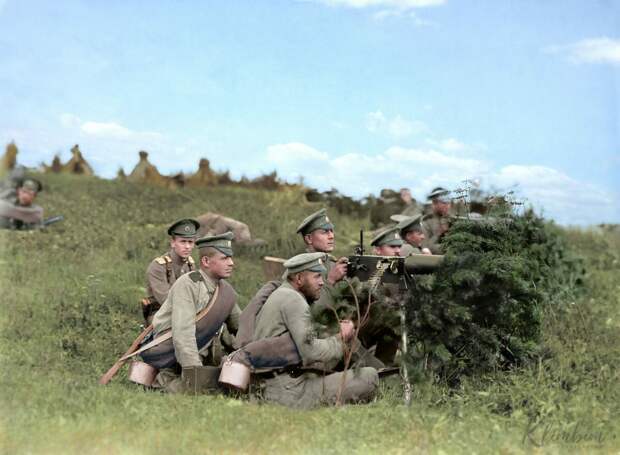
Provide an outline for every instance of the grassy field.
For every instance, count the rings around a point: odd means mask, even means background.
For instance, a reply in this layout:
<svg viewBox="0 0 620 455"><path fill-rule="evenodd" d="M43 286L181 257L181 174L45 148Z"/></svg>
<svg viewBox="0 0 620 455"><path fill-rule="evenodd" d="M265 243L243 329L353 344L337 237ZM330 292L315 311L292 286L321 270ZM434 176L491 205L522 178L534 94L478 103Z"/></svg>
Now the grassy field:
<svg viewBox="0 0 620 455"><path fill-rule="evenodd" d="M294 411L245 399L209 396L172 396L140 390L120 373L108 387L98 386L97 379L138 334L141 321L137 302L144 292L144 270L151 258L166 250L165 228L175 219L214 210L250 223L254 234L271 242L269 251L243 251L235 258L237 267L232 281L244 306L263 281L259 255L269 253L287 257L302 248L294 232L299 221L319 206L301 202L300 194L290 192L276 193L234 188L215 188L177 192L91 178L43 176L47 189L39 198L48 215L65 214L66 221L43 232L0 232L0 287L2 294L0 318L1 392L0 450L4 453L110 453L117 454L274 452L309 453L594 453L620 453L620 231L567 230L572 246L585 258L588 273L584 291L546 311L544 325L544 356L529 365L463 381L457 390L438 384L416 385L411 408L402 406L399 383L394 377L383 384L379 399L368 405L306 411ZM339 253L349 252L366 220L357 220L331 213L337 226Z"/></svg>

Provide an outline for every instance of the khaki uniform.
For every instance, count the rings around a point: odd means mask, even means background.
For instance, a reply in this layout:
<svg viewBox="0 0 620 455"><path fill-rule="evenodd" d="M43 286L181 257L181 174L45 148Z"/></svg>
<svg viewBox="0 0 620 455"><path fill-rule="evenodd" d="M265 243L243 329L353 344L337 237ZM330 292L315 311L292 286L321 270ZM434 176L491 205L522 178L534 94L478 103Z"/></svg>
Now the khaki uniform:
<svg viewBox="0 0 620 455"><path fill-rule="evenodd" d="M413 254L422 254L422 252L420 248L414 245L408 244L410 243L405 243L401 248L401 254L399 254L403 257L407 257Z"/></svg>
<svg viewBox="0 0 620 455"><path fill-rule="evenodd" d="M27 230L42 227L43 219L43 208L37 205L21 206L15 197L10 199L0 199L0 228L7 229Z"/></svg>
<svg viewBox="0 0 620 455"><path fill-rule="evenodd" d="M289 333L294 341L304 366L310 366L317 363L329 368L335 366L343 357L343 344L340 338L336 336L318 339L314 330L309 306L304 296L286 282L270 295L257 317L253 341ZM264 379L262 394L266 400L292 407L309 408L324 403L334 403L343 377L346 373L346 381L341 398L343 402L352 402L372 398L378 385L378 374L374 368L364 367L354 371L326 374L301 370L299 376L288 372L272 373L272 377Z"/></svg>
<svg viewBox="0 0 620 455"><path fill-rule="evenodd" d="M401 215L412 217L420 214L421 210L421 209L417 204L412 202L412 203L406 205L404 209L402 210Z"/></svg>
<svg viewBox="0 0 620 455"><path fill-rule="evenodd" d="M204 280L193 281L190 274L186 274L180 277L171 288L168 297L153 318L153 329L155 338L161 333L171 328L174 348L176 358L181 367L201 366L209 354L208 349L210 345L205 346L199 353L196 340L196 331L195 316L207 306L216 289L217 283L201 270L199 272ZM181 383L178 370L170 369L162 369L156 378L154 386L164 388L171 393L179 390ZM235 334L239 323L240 309L236 303L226 321L226 327Z"/></svg>
<svg viewBox="0 0 620 455"><path fill-rule="evenodd" d="M149 265L146 272L146 280L147 296L152 298L158 306L162 305L166 299L169 291L171 287L180 276L195 269L195 263L191 256L186 260L177 255L173 250L170 251L154 259Z"/></svg>
<svg viewBox="0 0 620 455"><path fill-rule="evenodd" d="M425 216L422 220L422 227L426 238L422 246L429 248L433 254L443 254L443 250L441 244L442 237L449 228L451 219L451 216L439 216L433 213Z"/></svg>
<svg viewBox="0 0 620 455"><path fill-rule="evenodd" d="M322 273L324 284L319 299L312 304L312 313L314 317L316 317L325 311L332 312L331 308L334 308L334 299L332 295L335 287L339 284L337 282L335 286L330 285L327 279L330 271L335 265L337 261L334 256L328 254L323 264L326 270L326 271ZM309 253L314 252L309 250L305 250Z"/></svg>

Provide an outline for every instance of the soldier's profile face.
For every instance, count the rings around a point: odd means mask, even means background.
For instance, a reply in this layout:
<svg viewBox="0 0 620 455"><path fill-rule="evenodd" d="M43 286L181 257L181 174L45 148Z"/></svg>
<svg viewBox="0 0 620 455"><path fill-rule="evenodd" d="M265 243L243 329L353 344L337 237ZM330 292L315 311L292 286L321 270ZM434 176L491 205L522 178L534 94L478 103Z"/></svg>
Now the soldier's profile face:
<svg viewBox="0 0 620 455"><path fill-rule="evenodd" d="M330 252L334 250L335 244L335 237L333 229L326 230L322 229L318 229L305 236L306 241L307 245L312 247L315 251L320 252Z"/></svg>
<svg viewBox="0 0 620 455"><path fill-rule="evenodd" d="M29 206L33 203L37 193L34 191L28 189L22 188L18 188L17 191L17 197L20 205L25 206Z"/></svg>
<svg viewBox="0 0 620 455"><path fill-rule="evenodd" d="M382 256L400 256L401 245L382 245L374 247L374 251L377 255Z"/></svg>
<svg viewBox="0 0 620 455"><path fill-rule="evenodd" d="M185 259L190 256L195 244L195 238L172 237L170 243L172 248L176 254Z"/></svg>
<svg viewBox="0 0 620 455"><path fill-rule="evenodd" d="M443 216L448 215L450 208L450 203L448 202L443 202L437 199L436 199L431 202L433 203L432 204L433 212L437 214L438 215Z"/></svg>
<svg viewBox="0 0 620 455"><path fill-rule="evenodd" d="M425 238L425 234L423 232L419 231L408 231L405 236L405 240L410 244L419 247L421 247L422 242Z"/></svg>
<svg viewBox="0 0 620 455"><path fill-rule="evenodd" d="M313 301L318 300L320 296L321 290L324 284L322 274L318 272L305 271L305 272L300 273L300 277L301 283L299 289L300 292L305 296L308 301Z"/></svg>
<svg viewBox="0 0 620 455"><path fill-rule="evenodd" d="M203 257L202 263L206 270L207 274L216 279L222 279L229 278L232 274L234 267L234 263L233 258L224 254L219 251L217 251L212 257Z"/></svg>

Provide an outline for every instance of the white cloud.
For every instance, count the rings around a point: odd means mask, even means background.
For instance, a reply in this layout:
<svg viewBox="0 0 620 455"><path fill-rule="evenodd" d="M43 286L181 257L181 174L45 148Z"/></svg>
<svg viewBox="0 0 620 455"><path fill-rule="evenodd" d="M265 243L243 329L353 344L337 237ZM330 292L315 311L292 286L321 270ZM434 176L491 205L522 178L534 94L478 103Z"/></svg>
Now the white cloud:
<svg viewBox="0 0 620 455"><path fill-rule="evenodd" d="M372 7L376 8L378 7L405 10L416 8L435 6L441 5L445 3L445 0L318 0L322 3L332 6L354 8L359 9Z"/></svg>
<svg viewBox="0 0 620 455"><path fill-rule="evenodd" d="M349 153L335 157L304 144L291 143L271 146L267 148L267 158L284 178L297 182L302 175L308 184L323 190L335 187L345 194L357 197L362 197L370 193L377 193L383 187L396 188L404 186L411 187L418 197L422 197L431 188L439 184L446 184L453 181L457 182L468 176L486 171L490 165L484 161L468 158L457 157L432 149L420 149L397 147L392 147L381 153L370 155L359 153Z"/></svg>
<svg viewBox="0 0 620 455"><path fill-rule="evenodd" d="M382 111L378 110L379 111L368 113L366 116L366 126L369 132L376 134L387 134L392 137L398 139L425 132L429 129L426 124L420 121L410 121L398 115L390 119L385 116Z"/></svg>
<svg viewBox="0 0 620 455"><path fill-rule="evenodd" d="M562 224L588 224L620 219L620 211L613 195L591 184L580 182L555 169L542 166L509 165L497 169L490 161L459 156L431 148L413 148L393 147L374 155L351 153L333 157L328 153L298 142L267 147L267 156L279 174L290 181L298 181L302 175L306 183L323 191L335 187L345 194L355 197L362 197L370 193L377 194L383 188L411 187L413 196L422 201L433 187L440 185L450 188L458 188L465 179L481 180L484 184L500 190L515 189L519 196L539 210L544 210L544 214Z"/></svg>
<svg viewBox="0 0 620 455"><path fill-rule="evenodd" d="M613 195L591 184L578 181L555 169L543 166L508 165L489 176L490 183L501 188L515 186L522 195L536 207L543 208L551 217L564 224L585 224L590 223L594 220L604 218L620 211Z"/></svg>
<svg viewBox="0 0 620 455"><path fill-rule="evenodd" d="M471 148L471 147L458 140L454 138L447 138L442 140L438 140L428 139L427 142L431 145L440 149L444 151L451 152L459 152L467 150Z"/></svg>
<svg viewBox="0 0 620 455"><path fill-rule="evenodd" d="M585 39L573 44L560 46L550 46L544 49L545 52L556 54L565 54L572 63L603 63L620 64L620 40L616 40L605 37Z"/></svg>
<svg viewBox="0 0 620 455"><path fill-rule="evenodd" d="M97 138L114 140L138 142L143 141L147 143L147 145L164 140L163 135L157 132L141 131L134 131L126 127L115 122L82 121L78 116L68 113L63 113L60 117L60 122L63 127L71 129L79 129L81 133Z"/></svg>
<svg viewBox="0 0 620 455"><path fill-rule="evenodd" d="M308 0L334 7L341 7L361 10L366 9L375 11L372 17L376 20L381 21L391 18L407 18L411 20L416 27L431 26L437 25L436 23L419 17L413 10L419 8L439 6L445 4L447 0Z"/></svg>
<svg viewBox="0 0 620 455"><path fill-rule="evenodd" d="M436 22L425 19L421 17L413 11L409 11L400 9L383 9L373 14L373 18L378 21L382 21L394 18L396 19L403 18L409 19L416 27L429 27L438 25Z"/></svg>
<svg viewBox="0 0 620 455"><path fill-rule="evenodd" d="M272 162L282 163L293 162L297 164L301 161L305 160L322 162L327 161L329 157L327 153L319 151L303 143L288 143L286 144L280 144L272 145L267 148L267 159Z"/></svg>

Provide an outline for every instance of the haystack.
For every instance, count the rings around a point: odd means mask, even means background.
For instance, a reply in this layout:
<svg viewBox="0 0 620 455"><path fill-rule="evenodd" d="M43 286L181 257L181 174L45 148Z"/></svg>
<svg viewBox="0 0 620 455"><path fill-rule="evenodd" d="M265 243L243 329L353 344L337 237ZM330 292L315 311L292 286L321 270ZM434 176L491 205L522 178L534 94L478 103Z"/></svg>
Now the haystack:
<svg viewBox="0 0 620 455"><path fill-rule="evenodd" d="M78 145L76 144L71 150L72 154L72 158L64 165L62 167L62 172L75 174L82 175L92 176L94 173L91 167L82 155ZM54 162L51 166L54 167Z"/></svg>
<svg viewBox="0 0 620 455"><path fill-rule="evenodd" d="M10 142L6 147L5 152L0 161L0 178L4 178L4 176L8 175L15 167L17 162L16 157L18 153L18 149L14 142Z"/></svg>
<svg viewBox="0 0 620 455"><path fill-rule="evenodd" d="M140 158L138 163L127 178L128 181L133 182L137 182L148 183L166 187L169 187L169 179L161 174L158 170L156 166L149 162L148 157L148 152L140 150L139 155Z"/></svg>
<svg viewBox="0 0 620 455"><path fill-rule="evenodd" d="M199 162L199 167L196 173L187 178L185 182L186 186L191 187L201 187L205 186L214 185L218 183L218 178L216 174L210 168L210 163L208 159L202 158Z"/></svg>

